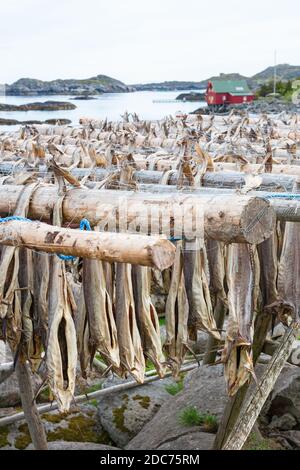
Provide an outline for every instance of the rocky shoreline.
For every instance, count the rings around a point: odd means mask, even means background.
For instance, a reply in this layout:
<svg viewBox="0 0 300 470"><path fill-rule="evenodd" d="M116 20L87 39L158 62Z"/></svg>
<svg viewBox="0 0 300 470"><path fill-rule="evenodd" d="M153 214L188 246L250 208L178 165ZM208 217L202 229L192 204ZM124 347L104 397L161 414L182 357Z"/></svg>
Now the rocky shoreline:
<svg viewBox="0 0 300 470"><path fill-rule="evenodd" d="M300 104L297 105L293 103L278 99L259 99L250 104L246 104L227 106L223 111L219 110L217 114L221 114L228 115L233 109L237 112L247 112L251 114L259 114L263 113L272 114L278 114L283 112L292 113L300 113ZM189 114L216 114L216 110L213 110L207 106L202 106Z"/></svg>
<svg viewBox="0 0 300 470"><path fill-rule="evenodd" d="M3 103L0 103L0 112L9 111L7 112L22 111L50 111L69 110L73 110L78 107L72 103L67 102L53 101L47 101L45 102L36 102L19 105L15 105Z"/></svg>
<svg viewBox="0 0 300 470"><path fill-rule="evenodd" d="M176 100L186 102L200 102L205 100L204 96L206 95L203 93L189 92L191 93L183 93L179 94L176 98Z"/></svg>
<svg viewBox="0 0 300 470"><path fill-rule="evenodd" d="M0 118L0 126L27 125L43 124L56 125L68 125L72 123L72 121L68 119L54 119L50 119L43 121L35 120L31 120L21 121L13 119Z"/></svg>

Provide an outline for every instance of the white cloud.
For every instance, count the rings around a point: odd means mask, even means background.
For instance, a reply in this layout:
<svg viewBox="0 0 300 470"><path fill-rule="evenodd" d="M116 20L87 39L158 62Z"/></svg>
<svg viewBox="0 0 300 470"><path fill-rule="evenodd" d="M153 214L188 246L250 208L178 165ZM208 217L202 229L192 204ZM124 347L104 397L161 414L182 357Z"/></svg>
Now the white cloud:
<svg viewBox="0 0 300 470"><path fill-rule="evenodd" d="M298 0L287 0L283 3L278 0L254 0L246 3L239 0L216 1L182 0L12 0L2 2L0 8L0 81L9 83L21 77L27 76L43 79L66 78L84 78L103 73L130 83L167 80L199 80L220 72L239 72L246 75L254 74L272 63L274 48L278 50L278 61L299 64L300 39L299 34L300 6Z"/></svg>

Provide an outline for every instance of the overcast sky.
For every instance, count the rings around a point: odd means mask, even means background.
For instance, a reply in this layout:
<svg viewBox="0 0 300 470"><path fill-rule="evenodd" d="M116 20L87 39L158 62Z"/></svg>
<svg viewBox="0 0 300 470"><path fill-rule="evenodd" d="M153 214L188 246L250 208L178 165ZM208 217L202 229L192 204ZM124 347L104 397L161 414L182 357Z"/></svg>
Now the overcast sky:
<svg viewBox="0 0 300 470"><path fill-rule="evenodd" d="M251 75L273 64L275 47L279 63L300 64L300 0L225 0L33 0L0 0L0 83L10 83L21 77L39 78L44 80L59 78L87 78L101 73L121 80L128 84L154 81L175 80L200 80L222 72L239 72L245 75Z"/></svg>

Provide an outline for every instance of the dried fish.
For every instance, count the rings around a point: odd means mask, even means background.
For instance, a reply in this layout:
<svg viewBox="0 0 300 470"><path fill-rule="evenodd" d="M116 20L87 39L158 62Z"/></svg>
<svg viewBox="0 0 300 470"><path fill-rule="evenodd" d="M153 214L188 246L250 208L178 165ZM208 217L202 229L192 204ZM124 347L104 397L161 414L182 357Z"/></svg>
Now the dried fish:
<svg viewBox="0 0 300 470"><path fill-rule="evenodd" d="M48 382L53 393L57 400L60 412L68 411L74 395L76 374L77 356L76 331L73 318L65 268L65 263L55 256L51 257L50 270L49 303L49 326L46 357L47 373ZM61 217L63 197L59 197L54 210L53 223L56 225L61 225Z"/></svg>
<svg viewBox="0 0 300 470"><path fill-rule="evenodd" d="M106 289L106 285L104 272L102 262L98 260L83 259L83 288L86 310L89 333L89 349L92 362L97 350L98 350L106 364L113 367L118 368L120 364L119 349L117 335L117 331L113 314L111 299Z"/></svg>
<svg viewBox="0 0 300 470"><path fill-rule="evenodd" d="M183 242L180 241L176 243L176 249L175 260L172 269L172 274L169 293L166 304L166 338L163 349L167 357L167 360L172 369L175 378L178 375L181 365L188 350L188 319L189 309L185 285L183 269Z"/></svg>
<svg viewBox="0 0 300 470"><path fill-rule="evenodd" d="M183 258L184 258L184 271L185 285L189 306L188 326L189 334L189 338L196 341L197 337L197 330L203 330L215 337L215 339L220 340L220 335L217 329L214 317L209 289L209 282L208 265L205 246L201 246L200 240L196 240L192 242L186 242Z"/></svg>
<svg viewBox="0 0 300 470"><path fill-rule="evenodd" d="M257 280L255 277L256 272L255 261L253 253L253 248L244 244L233 244L228 247L227 281L228 285L228 299L229 313L226 339L222 359L225 365L225 375L229 395L233 396L242 385L249 380L254 373L252 359L253 319L255 305L256 303L256 286Z"/></svg>
<svg viewBox="0 0 300 470"><path fill-rule="evenodd" d="M116 269L115 315L118 335L118 339L120 355L120 363L121 367L114 370L121 375L126 376L128 372L138 383L144 383L145 363L139 330L137 324L134 301L133 294L131 274L131 265L118 263Z"/></svg>
<svg viewBox="0 0 300 470"><path fill-rule="evenodd" d="M135 304L135 308L137 323L140 334L143 351L145 356L151 360L155 367L159 376L163 378L165 371L164 364L165 360L162 349L160 334L160 328L158 316L154 306L152 303L150 294L151 271L148 267L132 266L133 289Z"/></svg>

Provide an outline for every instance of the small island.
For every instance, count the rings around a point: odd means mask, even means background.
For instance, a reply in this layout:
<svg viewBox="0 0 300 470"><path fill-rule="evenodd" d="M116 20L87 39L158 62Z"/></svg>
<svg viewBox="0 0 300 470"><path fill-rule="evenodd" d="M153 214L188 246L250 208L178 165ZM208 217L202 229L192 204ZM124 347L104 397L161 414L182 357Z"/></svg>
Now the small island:
<svg viewBox="0 0 300 470"><path fill-rule="evenodd" d="M12 112L17 111L52 111L69 110L73 110L77 108L75 104L67 102L57 101L48 101L44 102L36 102L19 105L5 104L7 103L0 103L0 111Z"/></svg>

